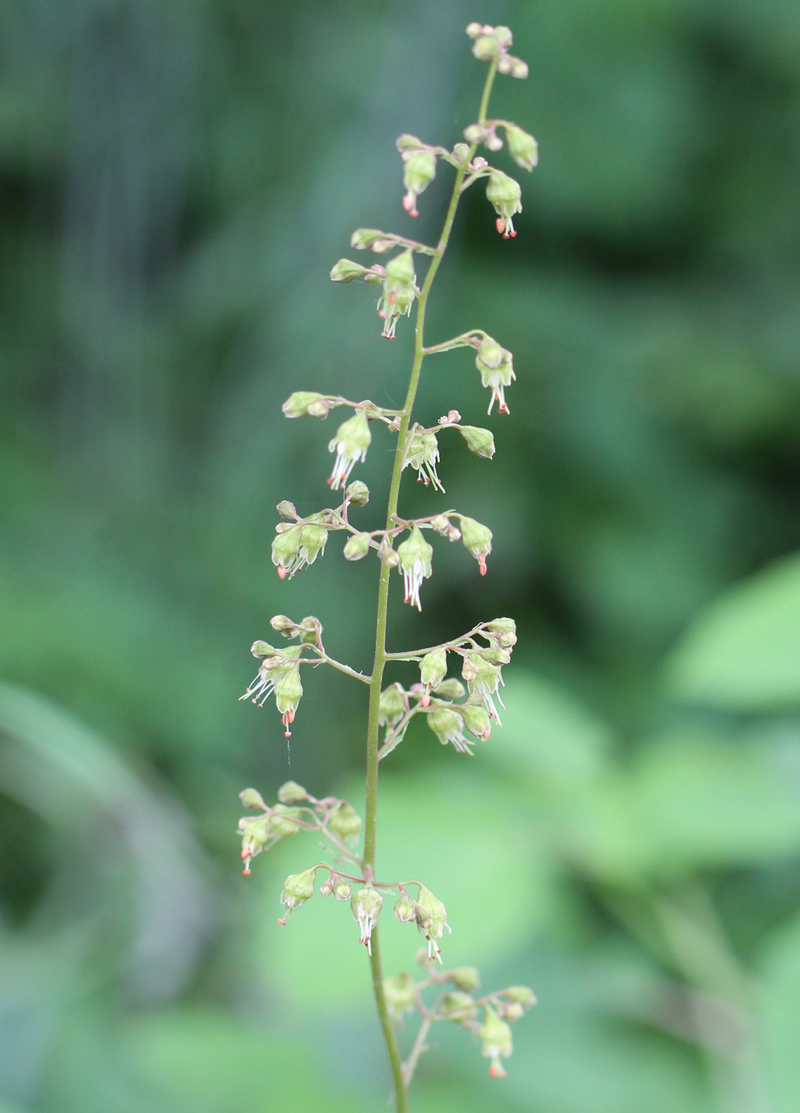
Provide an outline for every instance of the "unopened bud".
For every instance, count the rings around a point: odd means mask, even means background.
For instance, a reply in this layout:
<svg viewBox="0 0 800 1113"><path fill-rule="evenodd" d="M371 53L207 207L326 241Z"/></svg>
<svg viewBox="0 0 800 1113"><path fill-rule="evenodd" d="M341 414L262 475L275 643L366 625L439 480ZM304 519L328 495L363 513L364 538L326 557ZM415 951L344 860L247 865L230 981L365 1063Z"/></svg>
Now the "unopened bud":
<svg viewBox="0 0 800 1113"><path fill-rule="evenodd" d="M378 557L384 565L390 568L397 567L400 562L400 557L397 551L393 549L385 537L379 546L378 553Z"/></svg>
<svg viewBox="0 0 800 1113"><path fill-rule="evenodd" d="M467 993L472 993L480 987L480 978L479 973L475 967L460 967L453 969L450 973L450 980L461 990Z"/></svg>
<svg viewBox="0 0 800 1113"><path fill-rule="evenodd" d="M448 540L452 542L458 541L461 537L461 531L456 527L451 525L446 534Z"/></svg>
<svg viewBox="0 0 800 1113"><path fill-rule="evenodd" d="M427 187L434 178L436 173L436 158L432 151L423 149L404 154L404 186L407 192L403 200L403 205L412 217L418 215L416 208L416 199Z"/></svg>
<svg viewBox="0 0 800 1113"><path fill-rule="evenodd" d="M528 1009L536 1005L537 1001L535 996L531 988L526 986L509 986L501 995L508 1000L520 1004L523 1008Z"/></svg>
<svg viewBox="0 0 800 1113"><path fill-rule="evenodd" d="M509 27L499 25L494 28L494 36L501 50L508 50L513 43L513 36Z"/></svg>
<svg viewBox="0 0 800 1113"><path fill-rule="evenodd" d="M348 485L345 492L345 498L348 503L354 506L359 507L366 505L369 501L369 490L366 484L357 480Z"/></svg>
<svg viewBox="0 0 800 1113"><path fill-rule="evenodd" d="M459 430L470 451L484 458L491 459L495 453L495 444L493 434L488 430L482 428L469 426L459 426Z"/></svg>
<svg viewBox="0 0 800 1113"><path fill-rule="evenodd" d="M289 807L279 803L274 808L270 817L270 834L282 839L296 835L300 829L297 820L302 819L302 812L297 808Z"/></svg>
<svg viewBox="0 0 800 1113"><path fill-rule="evenodd" d="M247 788L240 793L239 797L244 807L250 809L260 808L267 811L267 806L259 792L253 788Z"/></svg>
<svg viewBox="0 0 800 1113"><path fill-rule="evenodd" d="M478 37L482 32L482 24L476 22L472 22L467 26L466 31L467 35L473 39Z"/></svg>
<svg viewBox="0 0 800 1113"><path fill-rule="evenodd" d="M394 906L394 914L397 920L401 922L410 922L416 919L416 905L414 901L407 892L402 892Z"/></svg>
<svg viewBox="0 0 800 1113"><path fill-rule="evenodd" d="M421 149L425 147L421 140L410 134L404 133L397 138L396 143L397 150L401 153L408 151Z"/></svg>
<svg viewBox="0 0 800 1113"><path fill-rule="evenodd" d="M491 337L485 337L479 343L477 348L476 363L479 370L495 370L504 362L504 358L506 354L506 350Z"/></svg>
<svg viewBox="0 0 800 1113"><path fill-rule="evenodd" d="M460 698L465 694L465 690L460 681L454 678L443 680L437 690L437 695L440 699L453 700Z"/></svg>
<svg viewBox="0 0 800 1113"><path fill-rule="evenodd" d="M516 163L522 168L531 171L538 164L538 146L534 137L517 126L509 123L505 128L506 139L508 143L509 151Z"/></svg>
<svg viewBox="0 0 800 1113"><path fill-rule="evenodd" d="M512 62L510 57L505 54L501 54L499 58L497 68L499 73L504 74L510 74L512 69Z"/></svg>
<svg viewBox="0 0 800 1113"><path fill-rule="evenodd" d="M507 632L516 633L516 624L515 620L508 618L498 618L486 624L486 630L493 633L500 632Z"/></svg>
<svg viewBox="0 0 800 1113"><path fill-rule="evenodd" d="M408 709L405 693L401 685L395 682L381 692L379 703L379 726L387 725L392 726L399 722Z"/></svg>
<svg viewBox="0 0 800 1113"><path fill-rule="evenodd" d="M265 641L258 640L251 645L251 654L258 659L264 659L272 657L278 652L275 648Z"/></svg>
<svg viewBox="0 0 800 1113"><path fill-rule="evenodd" d="M273 629L287 637L295 637L298 631L298 625L292 620L284 615L276 615L270 620L270 624Z"/></svg>
<svg viewBox="0 0 800 1113"><path fill-rule="evenodd" d="M312 402L308 404L307 411L308 416L319 418L326 418L331 408L332 404L329 400L323 398Z"/></svg>
<svg viewBox="0 0 800 1113"><path fill-rule="evenodd" d="M308 792L301 786L295 782L290 780L284 783L278 791L278 799L282 804L291 806L301 804L309 800Z"/></svg>
<svg viewBox="0 0 800 1113"><path fill-rule="evenodd" d="M369 533L364 532L355 534L350 536L345 545L343 550L345 558L349 561L358 561L365 557L368 553L370 548L371 538Z"/></svg>
<svg viewBox="0 0 800 1113"><path fill-rule="evenodd" d="M324 396L318 392L301 391L292 393L288 399L282 404L282 412L288 418L297 418L308 415L308 408L310 404L324 400Z"/></svg>
<svg viewBox="0 0 800 1113"><path fill-rule="evenodd" d="M331 874L322 884L320 888L320 895L327 897L333 894L334 890L334 885L333 876Z"/></svg>
<svg viewBox="0 0 800 1113"><path fill-rule="evenodd" d="M488 150L495 152L503 148L503 140L499 137L494 128L490 128L487 132L484 143Z"/></svg>
<svg viewBox="0 0 800 1113"><path fill-rule="evenodd" d="M477 144L483 141L486 130L483 125L477 124L471 124L465 128L463 133L466 140L471 144Z"/></svg>
<svg viewBox="0 0 800 1113"><path fill-rule="evenodd" d="M386 234L380 230L374 229L357 229L352 235L350 240L351 246L362 251L371 247L374 251L375 243L386 242Z"/></svg>
<svg viewBox="0 0 800 1113"><path fill-rule="evenodd" d="M345 841L349 840L357 836L361 828L362 821L351 804L341 800L336 809L327 821L327 825L337 837Z"/></svg>
<svg viewBox="0 0 800 1113"><path fill-rule="evenodd" d="M505 1020L512 1023L523 1017L525 1011L522 1005L516 1002L506 1003L500 1002L497 1007L498 1015Z"/></svg>
<svg viewBox="0 0 800 1113"><path fill-rule="evenodd" d="M307 616L301 620L298 629L301 644L314 644L320 641L323 627L320 621L314 616Z"/></svg>
<svg viewBox="0 0 800 1113"><path fill-rule="evenodd" d="M455 144L452 153L454 159L462 165L465 164L469 154L469 145L460 142Z"/></svg>
<svg viewBox="0 0 800 1113"><path fill-rule="evenodd" d="M528 64L519 58L513 57L511 59L511 76L517 79L524 79L528 77L529 71Z"/></svg>
<svg viewBox="0 0 800 1113"><path fill-rule="evenodd" d="M466 992L453 992L442 995L438 1012L442 1018L455 1023L462 1023L473 1019L477 1011L473 998Z"/></svg>
<svg viewBox="0 0 800 1113"><path fill-rule="evenodd" d="M369 269L353 261L343 258L336 263L330 272L330 276L333 281L346 283L362 277L369 273Z"/></svg>
<svg viewBox="0 0 800 1113"><path fill-rule="evenodd" d="M296 509L293 503L287 500L282 500L276 507L278 514L285 519L291 519L296 517Z"/></svg>
<svg viewBox="0 0 800 1113"><path fill-rule="evenodd" d="M430 691L436 691L447 673L447 654L445 648L438 648L424 656L420 662L420 676L422 684Z"/></svg>
<svg viewBox="0 0 800 1113"><path fill-rule="evenodd" d="M352 887L348 881L340 877L337 877L333 890L335 898L340 901L346 901L350 899Z"/></svg>
<svg viewBox="0 0 800 1113"><path fill-rule="evenodd" d="M438 515L431 519L430 524L434 531L442 536L446 536L451 526L450 520L444 515Z"/></svg>
<svg viewBox="0 0 800 1113"><path fill-rule="evenodd" d="M478 60L485 61L491 61L498 53L498 46L494 38L483 34L475 39L472 49L473 54Z"/></svg>

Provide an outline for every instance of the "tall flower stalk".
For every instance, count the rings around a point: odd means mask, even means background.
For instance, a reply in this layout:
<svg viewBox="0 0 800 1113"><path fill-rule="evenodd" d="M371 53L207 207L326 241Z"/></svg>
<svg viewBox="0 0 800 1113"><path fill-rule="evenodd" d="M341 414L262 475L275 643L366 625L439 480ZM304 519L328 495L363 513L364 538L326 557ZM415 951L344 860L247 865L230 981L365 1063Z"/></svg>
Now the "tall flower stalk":
<svg viewBox="0 0 800 1113"><path fill-rule="evenodd" d="M419 880L386 881L378 876L376 857L379 765L402 741L411 720L422 714L439 742L469 756L500 722L497 708L503 668L517 639L514 621L506 617L484 622L451 641L412 651L388 652L386 642L389 589L393 568L403 576L405 602L421 610L425 582L432 574L434 549L425 535L463 542L484 575L493 540L490 528L453 508L425 518L405 519L398 514L402 476L408 466L417 472L418 480L444 491L438 476L439 438L455 429L477 456L490 459L496 449L491 431L462 423L459 411L451 410L431 429L411 420L425 357L455 348L472 348L482 384L491 391L489 412L508 413L505 392L514 379L512 354L480 328L426 348L424 330L429 295L449 242L460 197L483 178L499 232L506 240L516 235L512 219L522 209L520 184L476 153L482 144L492 153L503 147L502 130L514 162L530 171L537 163L535 139L511 121L488 119L489 98L497 73L526 78L528 65L510 54L511 30L474 23L467 28L475 57L489 64L477 118L451 150L403 134L396 143L403 162L404 209L416 217L417 202L443 162L454 168L454 181L441 233L436 247L375 229L357 229L350 244L378 255L393 253L384 266L341 259L330 273L335 282L363 281L382 287L378 305L383 337L392 341L403 317L416 313L414 352L404 404L400 411L318 392L294 392L282 407L286 417L326 417L334 407L353 410L328 444L336 459L328 483L331 491L345 490L340 504L300 518L291 502L281 502L271 557L281 579L292 576L323 554L330 531L346 533L345 558L358 561L374 551L380 560L374 662L368 677L331 658L324 647L321 622L313 616L297 621L278 614L271 627L292 643L281 648L259 640L250 649L259 662L257 675L243 697L261 706L273 692L287 738L302 696L301 670L304 665L326 663L369 686L363 843L358 854L361 819L350 804L333 796L317 799L292 781L282 786L275 805L268 805L254 788L241 793L242 804L258 814L244 817L239 824L245 873L256 855L305 828L325 838L331 860L313 864L286 879L280 898L285 908L280 924L315 894L318 873L325 875L318 892L349 903L370 961L375 1001L391 1067L397 1113L408 1110L408 1089L433 1022L453 1022L479 1037L493 1077L505 1076L502 1061L512 1054L511 1024L536 1002L530 988L517 986L479 996L480 977L474 967L443 969L440 942L449 926L444 903ZM384 528L361 531L350 520L351 512L369 502L369 490L360 479L348 483L355 466L366 460L375 420L398 434ZM394 915L402 923L414 923L426 942L417 954L422 976L405 972L386 978L382 969L378 924L387 896L395 894ZM395 661L417 662L421 680L406 690L397 681L384 687L386 666ZM420 1029L404 1061L396 1034L409 1010L419 1013ZM421 286L416 276L419 258L429 260ZM452 663L459 662L461 679L447 674Z"/></svg>

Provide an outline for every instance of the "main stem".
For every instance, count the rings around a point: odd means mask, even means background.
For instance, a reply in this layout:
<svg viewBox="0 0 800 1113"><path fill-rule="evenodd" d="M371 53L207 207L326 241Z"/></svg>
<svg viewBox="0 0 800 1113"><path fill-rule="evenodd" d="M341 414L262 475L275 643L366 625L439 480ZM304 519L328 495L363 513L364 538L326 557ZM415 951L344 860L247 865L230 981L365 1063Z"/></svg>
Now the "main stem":
<svg viewBox="0 0 800 1113"><path fill-rule="evenodd" d="M391 479L385 528L390 529L397 511L403 463L409 426L424 357L424 325L428 296L448 244L467 167L474 155L478 145L472 145L467 159L457 172L439 243L430 263L417 304L414 353L409 383L401 417ZM375 870L378 778L379 720L379 703L386 660L386 637L390 568L383 564L380 575L377 612L375 653L370 685L367 750L364 855L365 877L372 878ZM372 934L370 962L375 1000L392 1070L397 1113L408 1113L407 1087L403 1075L402 1062L395 1033L392 1027L385 998L377 927ZM481 99L478 122L484 123L497 66L496 58L490 65Z"/></svg>

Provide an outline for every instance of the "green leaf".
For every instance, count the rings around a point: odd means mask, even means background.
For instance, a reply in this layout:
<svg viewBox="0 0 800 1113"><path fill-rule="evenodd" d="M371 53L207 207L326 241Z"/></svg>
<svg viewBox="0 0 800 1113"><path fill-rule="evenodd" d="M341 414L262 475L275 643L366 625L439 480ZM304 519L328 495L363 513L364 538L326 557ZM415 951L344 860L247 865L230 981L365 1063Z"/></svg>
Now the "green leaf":
<svg viewBox="0 0 800 1113"><path fill-rule="evenodd" d="M798 1053L798 1034L800 1030L800 915L780 929L766 943L760 957L759 966L762 977L761 991L759 995L761 1036L768 1084L776 1113L795 1113L800 1106L800 1057Z"/></svg>
<svg viewBox="0 0 800 1113"><path fill-rule="evenodd" d="M800 705L800 556L796 555L774 564L726 593L704 610L674 651L668 663L667 676L670 692L681 701L703 704L737 712L763 711Z"/></svg>

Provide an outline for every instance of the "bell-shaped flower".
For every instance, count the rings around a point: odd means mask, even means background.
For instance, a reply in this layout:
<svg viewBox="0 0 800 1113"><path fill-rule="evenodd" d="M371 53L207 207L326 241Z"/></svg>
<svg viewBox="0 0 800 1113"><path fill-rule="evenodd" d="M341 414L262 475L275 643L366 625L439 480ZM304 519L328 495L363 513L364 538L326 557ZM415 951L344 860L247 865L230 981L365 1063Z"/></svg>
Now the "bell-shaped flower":
<svg viewBox="0 0 800 1113"><path fill-rule="evenodd" d="M328 536L328 530L316 523L300 523L293 525L279 523L272 545L271 556L280 578L290 578L304 567L313 563L324 551Z"/></svg>
<svg viewBox="0 0 800 1113"><path fill-rule="evenodd" d="M395 682L381 692L379 703L379 726L393 726L402 719L403 715L409 710L408 700L405 691L399 683Z"/></svg>
<svg viewBox="0 0 800 1113"><path fill-rule="evenodd" d="M508 1024L501 1020L491 1006L485 1005L485 1017L479 1032L482 1044L482 1055L491 1059L490 1076L494 1078L505 1077L506 1073L501 1062L501 1058L507 1058L511 1056L513 1048L512 1033Z"/></svg>
<svg viewBox="0 0 800 1113"><path fill-rule="evenodd" d="M423 581L432 575L432 559L433 549L426 541L417 524L414 523L410 536L398 546L396 551L399 559L399 567L404 577L404 601L421 611L420 588Z"/></svg>
<svg viewBox="0 0 800 1113"><path fill-rule="evenodd" d="M475 737L485 740L489 738L491 730L491 722L487 711L483 706L467 703L460 706L459 710L465 726Z"/></svg>
<svg viewBox="0 0 800 1113"><path fill-rule="evenodd" d="M409 894L403 890L394 906L394 914L396 919L400 922L410 922L416 919L416 904Z"/></svg>
<svg viewBox="0 0 800 1113"><path fill-rule="evenodd" d="M488 430L482 428L469 426L457 426L458 430L465 441L470 451L482 458L491 459L495 453L495 444L493 434Z"/></svg>
<svg viewBox="0 0 800 1113"><path fill-rule="evenodd" d="M512 157L521 168L531 171L538 164L538 145L534 137L516 125L507 122L505 126L505 133L509 151Z"/></svg>
<svg viewBox="0 0 800 1113"><path fill-rule="evenodd" d="M367 417L363 409L356 411L352 417L341 424L336 434L329 444L329 451L337 453L332 473L328 481L332 489L336 490L345 485L356 462L365 460L372 438Z"/></svg>
<svg viewBox="0 0 800 1113"><path fill-rule="evenodd" d="M328 828L340 839L346 842L355 839L361 830L362 822L352 805L341 799L327 822Z"/></svg>
<svg viewBox="0 0 800 1113"><path fill-rule="evenodd" d="M498 691L499 686L502 681L501 666L490 663L478 652L469 652L465 654L462 669L462 677L466 682L470 695L482 701L489 715L497 720L498 724L502 726L493 698Z"/></svg>
<svg viewBox="0 0 800 1113"><path fill-rule="evenodd" d="M368 883L353 894L351 901L351 907L354 919L358 922L360 930L360 942L366 945L371 956L371 936L383 905L383 899L381 895L372 885Z"/></svg>
<svg viewBox="0 0 800 1113"><path fill-rule="evenodd" d="M396 1023L401 1022L404 1014L413 1009L416 1001L416 983L409 973L404 972L385 979L383 985L385 998L391 1019Z"/></svg>
<svg viewBox="0 0 800 1113"><path fill-rule="evenodd" d="M404 162L404 173L403 180L406 191L403 201L403 206L411 217L419 216L416 206L417 197L423 192L434 178L436 173L436 157L431 149L423 148L416 150L404 151L402 155Z"/></svg>
<svg viewBox="0 0 800 1113"><path fill-rule="evenodd" d="M513 358L511 352L501 347L496 341L489 337L484 337L477 346L476 365L481 375L482 386L492 389L490 402L487 413L491 413L495 400L499 402L498 413L508 413L509 409L505 401L504 390L516 378L513 368Z"/></svg>
<svg viewBox="0 0 800 1113"><path fill-rule="evenodd" d="M521 189L518 183L500 170L490 169L486 192L487 198L493 206L497 215L496 225L498 232L502 234L504 238L515 237L516 233L513 226L513 216L522 211L521 198Z"/></svg>
<svg viewBox="0 0 800 1113"><path fill-rule="evenodd" d="M300 667L299 658L302 650L302 646L289 646L280 652L264 659L255 678L240 700L249 699L259 707L263 707L265 702L274 691L276 696L276 704L281 715L286 732L286 737L290 737L288 726L293 721L303 690L300 678Z"/></svg>
<svg viewBox="0 0 800 1113"><path fill-rule="evenodd" d="M418 929L428 941L428 958L435 958L441 963L440 949L436 943L437 939L441 938L445 927L451 932L447 919L447 914L444 904L427 888L421 885L416 903L416 917Z"/></svg>
<svg viewBox="0 0 800 1113"><path fill-rule="evenodd" d="M318 867L314 866L307 869L297 874L288 876L284 883L280 898L281 904L285 905L287 910L285 916L278 920L279 924L285 925L291 912L313 896L316 873Z"/></svg>
<svg viewBox="0 0 800 1113"><path fill-rule="evenodd" d="M417 428L409 437L403 468L410 466L418 472L418 482L423 482L426 487L432 482L434 487L444 493L444 488L437 474L437 464L440 458L437 438L435 434Z"/></svg>
<svg viewBox="0 0 800 1113"><path fill-rule="evenodd" d="M395 256L387 263L385 277L383 281L383 294L378 303L378 315L384 322L382 337L394 340L397 322L400 316L409 315L416 295L415 288L416 278L414 268L413 253L410 248Z"/></svg>
<svg viewBox="0 0 800 1113"><path fill-rule="evenodd" d="M447 670L447 654L444 648L440 647L423 656L420 662L420 679L426 690L426 694L422 701L422 706L427 707L430 702L430 693L437 691L445 677Z"/></svg>
<svg viewBox="0 0 800 1113"><path fill-rule="evenodd" d="M442 745L452 743L457 752L473 755L471 747L474 743L467 739L463 732L463 719L458 712L448 707L437 707L427 714L427 725L437 736Z"/></svg>
<svg viewBox="0 0 800 1113"><path fill-rule="evenodd" d="M492 549L492 541L493 535L490 529L472 518L462 515L460 519L460 523L463 543L472 556L478 561L481 575L485 575L487 570L486 560Z"/></svg>

